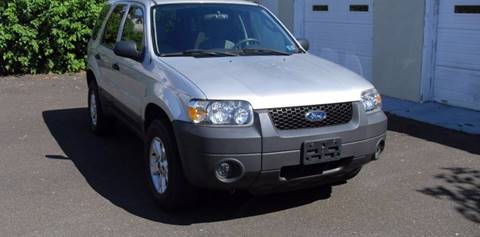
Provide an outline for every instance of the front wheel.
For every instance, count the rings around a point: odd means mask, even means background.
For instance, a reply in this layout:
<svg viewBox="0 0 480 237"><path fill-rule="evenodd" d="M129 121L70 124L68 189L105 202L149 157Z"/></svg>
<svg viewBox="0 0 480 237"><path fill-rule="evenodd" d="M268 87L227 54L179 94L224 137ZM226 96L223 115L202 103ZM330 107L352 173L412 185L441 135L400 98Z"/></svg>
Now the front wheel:
<svg viewBox="0 0 480 237"><path fill-rule="evenodd" d="M189 184L184 175L181 165L180 159L173 136L167 127L160 121L153 121L148 129L147 134L145 148L145 171L147 178L147 183L150 190L158 204L165 210L173 210L182 209L191 206L196 203L197 193L195 188Z"/></svg>

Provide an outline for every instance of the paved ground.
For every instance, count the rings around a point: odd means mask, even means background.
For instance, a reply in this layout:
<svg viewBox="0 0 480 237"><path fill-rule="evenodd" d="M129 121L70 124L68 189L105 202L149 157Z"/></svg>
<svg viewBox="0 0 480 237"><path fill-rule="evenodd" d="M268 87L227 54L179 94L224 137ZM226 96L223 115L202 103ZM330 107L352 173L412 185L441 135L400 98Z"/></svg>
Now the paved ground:
<svg viewBox="0 0 480 237"><path fill-rule="evenodd" d="M0 78L0 236L257 236L480 236L480 137L462 134L395 117L391 118L387 149L383 160L370 164L355 180L343 185L280 195L254 197L241 193L230 196L222 193L208 193L199 207L190 211L174 214L163 213L151 200L143 187L139 158L142 151L142 144L120 125L112 138L100 139L90 134L87 126L86 89L80 74L54 79L34 77Z"/></svg>

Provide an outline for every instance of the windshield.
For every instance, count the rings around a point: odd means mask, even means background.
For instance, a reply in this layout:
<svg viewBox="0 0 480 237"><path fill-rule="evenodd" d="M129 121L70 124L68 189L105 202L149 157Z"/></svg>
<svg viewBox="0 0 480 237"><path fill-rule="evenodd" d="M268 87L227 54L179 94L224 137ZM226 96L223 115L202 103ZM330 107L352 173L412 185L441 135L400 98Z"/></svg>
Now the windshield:
<svg viewBox="0 0 480 237"><path fill-rule="evenodd" d="M271 15L263 7L237 4L170 4L153 7L154 39L157 52L160 56L194 56L203 52L207 52L206 56L232 56L234 52L243 55L261 54L276 55L288 55L299 51L295 43L287 33Z"/></svg>

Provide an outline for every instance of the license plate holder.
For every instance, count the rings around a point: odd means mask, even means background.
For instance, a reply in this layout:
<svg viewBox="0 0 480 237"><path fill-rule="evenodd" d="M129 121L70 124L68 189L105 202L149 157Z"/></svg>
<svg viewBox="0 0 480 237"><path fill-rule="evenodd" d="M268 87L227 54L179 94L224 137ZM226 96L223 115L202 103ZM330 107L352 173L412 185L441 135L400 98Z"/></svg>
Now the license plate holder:
<svg viewBox="0 0 480 237"><path fill-rule="evenodd" d="M326 140L312 141L307 141L303 143L302 150L302 161L304 165L309 165L322 163L336 161L341 158L341 148L342 144L340 139L330 139Z"/></svg>

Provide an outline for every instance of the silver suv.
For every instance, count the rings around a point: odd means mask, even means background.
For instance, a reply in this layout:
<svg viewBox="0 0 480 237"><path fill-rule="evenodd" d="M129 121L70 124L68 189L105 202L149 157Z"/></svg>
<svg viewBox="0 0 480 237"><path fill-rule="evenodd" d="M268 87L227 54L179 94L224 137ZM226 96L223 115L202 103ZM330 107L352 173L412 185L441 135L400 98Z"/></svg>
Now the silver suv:
<svg viewBox="0 0 480 237"><path fill-rule="evenodd" d="M91 128L95 134L101 135L107 133L113 117L124 122L145 141L144 161L148 187L161 206L166 209L181 208L193 203L199 188L230 190L247 190L257 193L266 193L318 186L347 180L358 174L362 166L380 157L385 145L387 119L381 108L381 97L371 84L358 75L340 66L308 53L308 41L295 39L273 14L260 5L248 1L204 0L119 0L109 2L101 13L89 45L87 80Z"/></svg>

